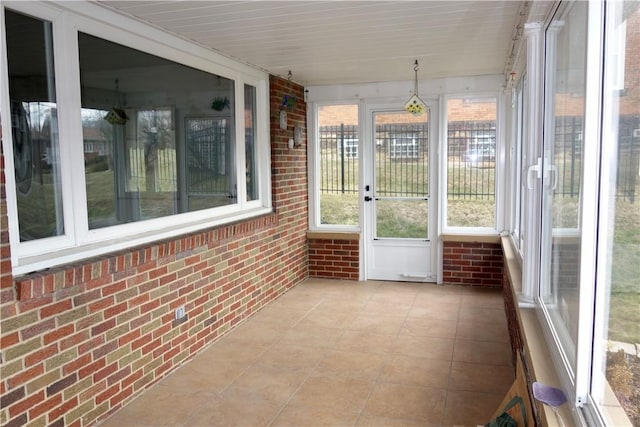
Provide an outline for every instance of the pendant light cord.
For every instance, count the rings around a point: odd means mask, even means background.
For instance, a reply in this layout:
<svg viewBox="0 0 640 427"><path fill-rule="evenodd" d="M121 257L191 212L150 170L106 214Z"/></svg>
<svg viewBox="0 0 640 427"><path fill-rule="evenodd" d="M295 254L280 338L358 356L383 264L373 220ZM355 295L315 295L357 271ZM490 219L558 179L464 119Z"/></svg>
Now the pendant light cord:
<svg viewBox="0 0 640 427"><path fill-rule="evenodd" d="M418 71L419 69L418 60L415 60L414 69L415 74L414 87L414 93L417 97L418 93Z"/></svg>

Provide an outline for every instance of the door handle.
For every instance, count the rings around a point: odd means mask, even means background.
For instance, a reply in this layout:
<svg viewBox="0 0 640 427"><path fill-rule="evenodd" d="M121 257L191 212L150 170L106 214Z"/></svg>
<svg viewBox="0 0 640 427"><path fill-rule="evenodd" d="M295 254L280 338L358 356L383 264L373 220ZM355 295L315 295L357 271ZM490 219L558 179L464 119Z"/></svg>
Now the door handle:
<svg viewBox="0 0 640 427"><path fill-rule="evenodd" d="M533 189L532 174L535 173L537 179L541 179L542 165L542 158L539 157L537 160L537 163L528 167L526 177L527 188L530 190Z"/></svg>
<svg viewBox="0 0 640 427"><path fill-rule="evenodd" d="M364 199L364 201L368 202L372 200L373 199L369 196L365 196Z"/></svg>

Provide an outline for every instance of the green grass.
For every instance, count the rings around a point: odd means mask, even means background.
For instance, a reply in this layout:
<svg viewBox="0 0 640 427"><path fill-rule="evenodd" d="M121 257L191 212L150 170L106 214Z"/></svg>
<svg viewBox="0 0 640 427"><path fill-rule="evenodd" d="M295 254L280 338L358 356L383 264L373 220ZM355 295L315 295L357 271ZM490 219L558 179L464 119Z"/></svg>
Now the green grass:
<svg viewBox="0 0 640 427"><path fill-rule="evenodd" d="M609 331L608 337L610 340L630 343L634 344L640 342L640 292L617 292L613 291L611 295L610 300Z"/></svg>
<svg viewBox="0 0 640 427"><path fill-rule="evenodd" d="M611 288L609 322L609 338L613 340L632 343L640 343L640 208L637 202L633 204L627 201L617 201L616 206L614 240L611 258Z"/></svg>
<svg viewBox="0 0 640 427"><path fill-rule="evenodd" d="M320 220L321 224L341 225L353 225L355 226L359 224L359 195L356 193L340 193L336 194L320 194Z"/></svg>

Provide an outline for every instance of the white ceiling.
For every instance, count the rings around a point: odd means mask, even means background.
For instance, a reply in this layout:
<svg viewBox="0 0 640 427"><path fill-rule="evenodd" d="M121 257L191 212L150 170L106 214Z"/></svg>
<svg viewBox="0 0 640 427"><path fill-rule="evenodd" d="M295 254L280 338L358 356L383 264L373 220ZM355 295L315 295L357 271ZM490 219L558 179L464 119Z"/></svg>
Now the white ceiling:
<svg viewBox="0 0 640 427"><path fill-rule="evenodd" d="M503 73L512 48L512 40L521 17L522 2L510 0L494 1L207 1L127 1L104 0L99 2L244 62L285 78L291 69L294 81L306 85L383 82L413 80L413 65L416 58L420 63L419 79L496 74Z"/></svg>

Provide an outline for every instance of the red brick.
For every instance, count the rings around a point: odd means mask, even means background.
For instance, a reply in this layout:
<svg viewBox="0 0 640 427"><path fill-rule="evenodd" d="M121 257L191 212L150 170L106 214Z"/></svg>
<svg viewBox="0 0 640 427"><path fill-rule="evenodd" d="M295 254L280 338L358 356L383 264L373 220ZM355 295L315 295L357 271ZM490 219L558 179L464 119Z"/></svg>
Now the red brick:
<svg viewBox="0 0 640 427"><path fill-rule="evenodd" d="M37 364L43 361L52 356L58 352L58 347L55 343L38 350L35 352L26 356L25 359L25 367L29 367Z"/></svg>
<svg viewBox="0 0 640 427"><path fill-rule="evenodd" d="M46 345L53 342L57 341L71 334L76 330L73 324L69 324L58 328L44 336L44 344Z"/></svg>
<svg viewBox="0 0 640 427"><path fill-rule="evenodd" d="M91 354L85 354L73 360L69 363L63 366L63 375L67 375L73 372L80 370L82 367L90 364L92 360Z"/></svg>
<svg viewBox="0 0 640 427"><path fill-rule="evenodd" d="M94 362L85 366L78 371L78 375L79 379L82 379L93 374L93 373L106 366L106 361L104 358L97 360Z"/></svg>
<svg viewBox="0 0 640 427"><path fill-rule="evenodd" d="M79 402L77 396L74 397L55 408L49 412L48 417L49 421L51 422L56 420L77 406Z"/></svg>
<svg viewBox="0 0 640 427"><path fill-rule="evenodd" d="M4 336L0 336L0 350L4 349L16 344L20 341L18 332L17 331Z"/></svg>
<svg viewBox="0 0 640 427"><path fill-rule="evenodd" d="M60 350L62 351L69 348L74 347L88 340L89 338L89 332L85 330L77 333L61 340L59 346L60 344ZM81 351L78 353L82 353Z"/></svg>
<svg viewBox="0 0 640 427"><path fill-rule="evenodd" d="M115 362L111 364L94 373L93 378L94 383L97 383L104 379L105 379L110 375L117 371L118 367L117 362Z"/></svg>
<svg viewBox="0 0 640 427"><path fill-rule="evenodd" d="M39 364L31 367L18 373L7 380L7 382L9 389L13 389L34 379L43 374L44 374L44 363Z"/></svg>
<svg viewBox="0 0 640 427"><path fill-rule="evenodd" d="M41 390L37 393L33 394L9 407L9 416L12 418L26 411L30 408L35 406L42 402L45 398L44 391Z"/></svg>

